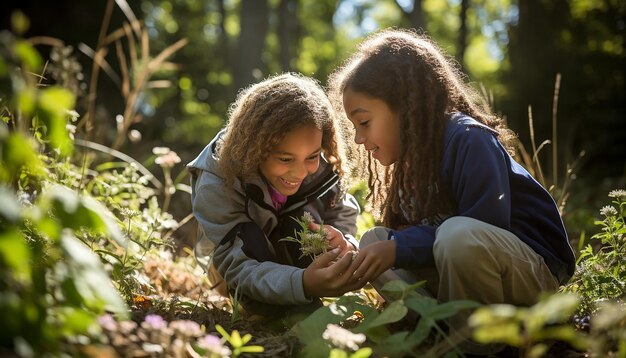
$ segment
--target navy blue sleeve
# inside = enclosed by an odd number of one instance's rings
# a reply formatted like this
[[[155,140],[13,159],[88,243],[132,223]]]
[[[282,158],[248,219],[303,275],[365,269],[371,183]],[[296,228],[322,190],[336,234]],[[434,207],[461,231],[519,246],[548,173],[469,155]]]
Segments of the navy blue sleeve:
[[[443,184],[447,186],[458,205],[457,210],[453,215],[470,217],[506,229],[510,228],[511,203],[508,174],[507,155],[494,134],[485,129],[469,126],[459,127],[444,148],[442,167]],[[392,230],[391,234],[397,243],[395,267],[404,268],[414,268],[434,265],[433,249],[436,227],[429,225],[417,225],[401,230]]]

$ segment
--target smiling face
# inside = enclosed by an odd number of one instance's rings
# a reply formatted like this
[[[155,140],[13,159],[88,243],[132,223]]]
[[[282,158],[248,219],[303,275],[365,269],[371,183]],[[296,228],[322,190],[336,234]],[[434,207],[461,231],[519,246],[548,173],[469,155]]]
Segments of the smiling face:
[[[287,134],[281,142],[272,150],[267,158],[260,164],[259,168],[261,173],[268,182],[279,192],[284,195],[289,196],[295,194],[301,185],[303,180],[310,174],[316,172],[319,166],[322,142],[322,131],[314,126],[304,126],[293,130]]]
[[[399,158],[401,152],[400,131],[400,122],[398,114],[392,111],[384,101],[359,92],[354,91],[348,88],[343,95],[343,105],[347,116],[352,123],[355,129],[355,143],[364,145],[365,149],[371,153],[372,157],[378,160],[382,165],[387,166],[395,163]]]

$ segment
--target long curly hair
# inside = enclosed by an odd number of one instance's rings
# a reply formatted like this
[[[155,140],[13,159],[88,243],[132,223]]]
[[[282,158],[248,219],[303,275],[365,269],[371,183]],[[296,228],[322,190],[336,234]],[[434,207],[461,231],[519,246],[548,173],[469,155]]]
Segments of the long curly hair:
[[[236,179],[243,180],[258,172],[258,167],[268,156],[272,149],[282,141],[290,131],[311,124],[322,131],[322,154],[342,180],[341,184],[344,185],[344,175],[347,171],[344,141],[340,139],[342,131],[333,109],[322,87],[313,79],[294,73],[285,73],[271,77],[240,91],[235,102],[229,107],[229,119],[225,127],[225,132],[217,146],[220,168],[224,178],[230,184]]]
[[[409,30],[387,29],[372,34],[361,43],[355,53],[329,77],[328,91],[331,101],[342,121],[348,121],[343,108],[343,93],[348,89],[382,100],[397,114],[401,123],[401,153],[397,163],[383,169],[361,148],[356,149],[352,143],[352,151],[359,154],[360,165],[355,166],[365,170],[355,174],[368,177],[372,207],[376,213],[382,216],[384,225],[394,227],[421,222],[425,219],[431,221],[439,214],[453,214],[456,204],[442,182],[441,169],[444,131],[448,114],[461,111],[497,131],[500,142],[511,152],[514,135],[490,109],[483,97],[465,81],[465,77],[454,61],[445,56],[443,51],[427,37]],[[404,213],[409,215],[408,221]]]

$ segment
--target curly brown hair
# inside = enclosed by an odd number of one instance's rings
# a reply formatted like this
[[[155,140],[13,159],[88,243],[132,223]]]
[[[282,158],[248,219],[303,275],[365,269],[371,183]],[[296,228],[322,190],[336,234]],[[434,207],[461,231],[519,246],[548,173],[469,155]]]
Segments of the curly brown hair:
[[[442,183],[441,176],[442,144],[447,116],[454,112],[462,112],[497,131],[500,142],[512,152],[512,142],[515,136],[491,110],[479,93],[465,82],[465,76],[434,42],[425,36],[409,30],[385,29],[368,36],[359,46],[356,52],[338,69],[329,78],[328,93],[335,110],[344,122],[348,121],[343,108],[343,93],[348,89],[382,100],[398,115],[401,122],[401,153],[397,163],[383,169],[361,148],[352,150],[359,155],[361,175],[367,175],[373,209],[382,214],[384,226],[395,227],[433,219],[439,214],[453,213],[456,204]],[[410,217],[408,221],[402,213],[401,203],[417,203],[417,205],[403,205]]]
[[[347,164],[344,148],[344,141],[339,138],[343,131],[334,111],[324,91],[315,80],[295,73],[285,73],[268,78],[241,91],[229,109],[229,120],[225,127],[225,132],[217,146],[220,168],[225,180],[230,183],[235,179],[244,180],[251,175],[258,173],[258,167],[268,156],[272,149],[282,141],[290,131],[311,124],[322,131],[322,154],[342,180],[347,170],[343,167]]]

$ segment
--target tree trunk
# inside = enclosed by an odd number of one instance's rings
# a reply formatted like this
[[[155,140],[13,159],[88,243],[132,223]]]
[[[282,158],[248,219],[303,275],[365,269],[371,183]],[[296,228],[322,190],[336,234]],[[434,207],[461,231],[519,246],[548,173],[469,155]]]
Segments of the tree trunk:
[[[424,15],[422,4],[422,0],[414,0],[412,11],[408,11],[405,9],[396,1],[396,3],[400,8],[404,15],[409,21],[411,27],[421,31],[426,31]]]
[[[234,83],[237,90],[250,84],[261,80],[263,76],[263,65],[262,54],[265,47],[265,40],[268,29],[268,22],[269,9],[267,0],[242,0],[240,12],[240,33],[237,45],[236,54],[234,61]]]
[[[470,5],[468,0],[461,0],[460,19],[460,23],[458,43],[457,56],[457,60],[460,65],[463,70],[465,67],[464,57],[467,45],[468,30],[467,25],[467,12]]]
[[[279,56],[281,67],[283,71],[291,71],[291,63],[294,34],[296,33],[297,29],[296,16],[298,4],[298,0],[281,0],[279,7],[279,25],[278,32],[280,47],[280,52]]]

